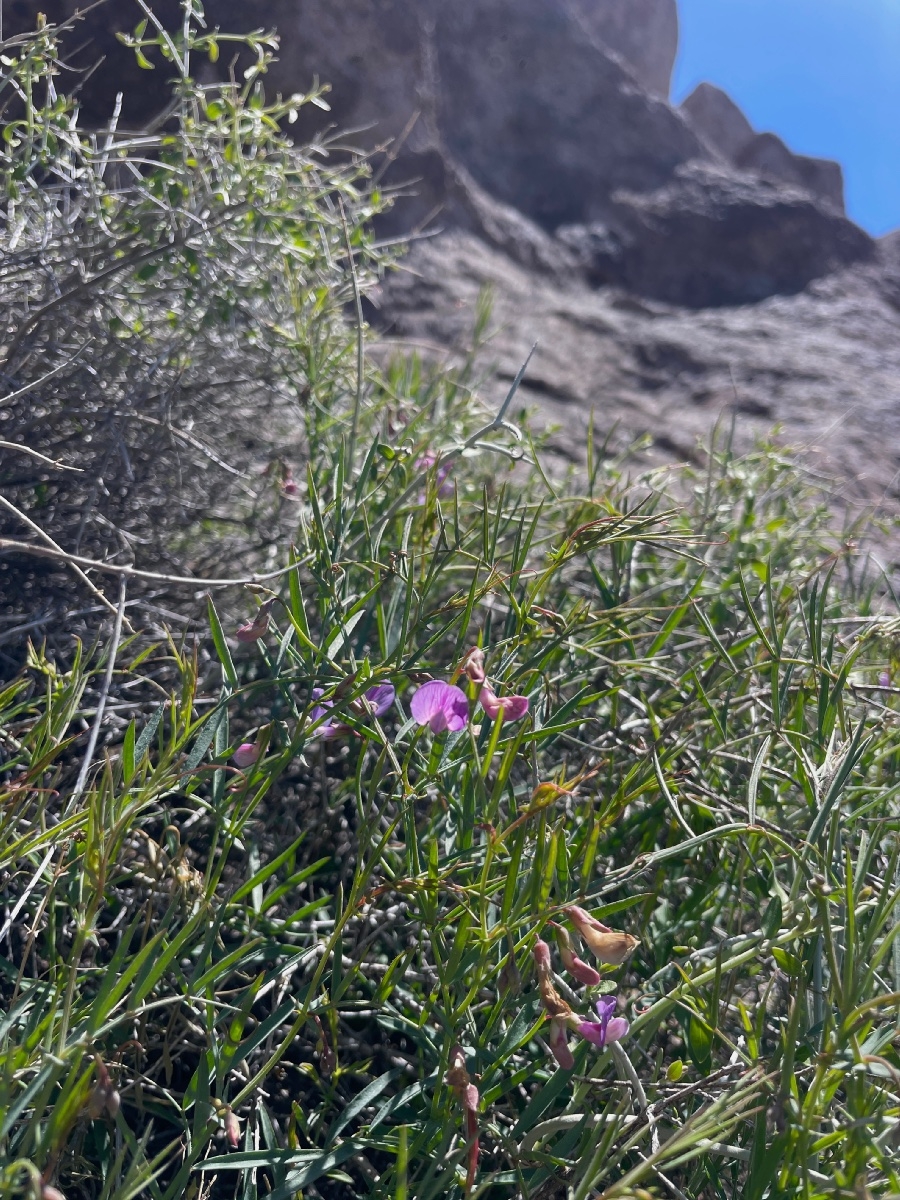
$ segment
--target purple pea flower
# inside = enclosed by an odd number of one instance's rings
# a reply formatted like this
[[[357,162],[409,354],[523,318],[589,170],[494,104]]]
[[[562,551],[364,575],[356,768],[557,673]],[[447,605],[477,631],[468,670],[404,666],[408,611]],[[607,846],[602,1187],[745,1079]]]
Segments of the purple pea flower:
[[[629,1032],[629,1023],[625,1018],[613,1016],[617,1002],[615,996],[603,996],[596,1004],[599,1021],[583,1021],[578,1024],[577,1031],[584,1038],[601,1049],[614,1042],[621,1040]]]
[[[491,687],[486,684],[481,688],[479,699],[481,705],[488,717],[495,721],[501,714],[504,721],[515,721],[525,716],[529,708],[529,698],[521,695],[506,696],[501,698],[497,697]]]
[[[882,670],[879,676],[879,687],[885,690],[890,689],[891,685],[891,673],[887,670]]]
[[[616,1007],[616,998],[612,996],[601,997],[596,1006],[600,1021],[584,1021],[557,992],[553,979],[550,946],[539,938],[533,949],[542,1005],[546,1014],[550,1019],[547,1042],[550,1050],[560,1067],[570,1071],[574,1066],[574,1058],[568,1043],[568,1031],[573,1030],[586,1040],[601,1049],[623,1038],[629,1032],[629,1022],[623,1018],[612,1017]]]
[[[351,709],[359,716],[368,716],[381,717],[390,709],[394,702],[396,693],[393,684],[380,684],[369,689],[364,696],[351,705]],[[330,740],[352,732],[351,727],[330,717],[313,732],[312,736]],[[333,706],[333,700],[326,700],[311,709],[310,718],[311,722],[317,722],[326,715]],[[313,688],[312,695],[313,700],[319,700],[324,693],[322,688]]]
[[[373,716],[377,718],[382,716],[391,708],[395,701],[396,693],[394,686],[389,683],[374,686],[367,691],[362,699],[361,706],[365,714]]]
[[[469,714],[468,698],[460,688],[439,680],[432,680],[421,686],[414,694],[411,701],[411,714],[420,726],[428,725],[434,734],[446,730],[458,732],[466,726]]]
[[[338,723],[330,718],[313,731],[313,736],[328,740],[339,736],[349,731],[349,727]],[[321,704],[314,706],[310,713],[310,721],[314,723],[324,717],[333,706],[333,700],[326,700]],[[312,691],[312,700],[318,700],[324,695],[324,689],[315,687]]]

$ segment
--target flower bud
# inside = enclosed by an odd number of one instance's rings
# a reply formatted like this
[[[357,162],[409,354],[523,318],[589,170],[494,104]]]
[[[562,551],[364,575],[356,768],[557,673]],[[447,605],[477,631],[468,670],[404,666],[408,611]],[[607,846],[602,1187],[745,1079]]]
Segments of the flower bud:
[[[569,1047],[566,1024],[561,1021],[552,1019],[548,1035],[548,1044],[553,1055],[560,1067],[566,1070],[574,1069],[574,1058]]]
[[[556,930],[557,941],[562,961],[565,968],[577,981],[588,986],[594,986],[600,983],[601,977],[599,973],[578,957],[574,950],[567,931],[561,927]]]
[[[474,647],[468,651],[462,663],[462,669],[470,681],[476,684],[484,684],[486,680],[484,668],[484,652],[478,647]]]
[[[539,974],[551,970],[551,963],[550,948],[547,942],[542,939],[538,939],[532,951],[535,963]]]
[[[240,1120],[229,1105],[225,1110],[224,1117],[224,1128],[229,1145],[234,1149],[238,1148],[240,1141]]]
[[[254,642],[262,638],[269,628],[270,613],[275,599],[270,599],[262,605],[253,619],[238,627],[236,634],[237,639],[244,643]]]
[[[479,695],[479,701],[487,716],[493,720],[501,716],[505,722],[518,720],[527,714],[529,707],[529,701],[528,697],[521,695],[498,697],[489,686],[483,685]]]
[[[260,755],[260,748],[258,744],[254,743],[242,743],[233,754],[233,760],[236,766],[243,770],[248,768],[254,764],[258,759]]]
[[[106,1108],[106,1089],[96,1083],[90,1093],[88,1098],[87,1105],[88,1116],[92,1119],[99,1119],[102,1115]]]

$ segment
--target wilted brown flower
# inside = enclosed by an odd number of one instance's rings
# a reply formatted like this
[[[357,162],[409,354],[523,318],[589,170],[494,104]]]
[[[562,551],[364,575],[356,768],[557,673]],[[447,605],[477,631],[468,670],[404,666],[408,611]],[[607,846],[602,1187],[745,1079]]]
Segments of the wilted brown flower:
[[[639,940],[629,934],[611,929],[594,918],[585,910],[577,906],[568,906],[563,910],[599,962],[617,966],[623,963],[639,944]]]

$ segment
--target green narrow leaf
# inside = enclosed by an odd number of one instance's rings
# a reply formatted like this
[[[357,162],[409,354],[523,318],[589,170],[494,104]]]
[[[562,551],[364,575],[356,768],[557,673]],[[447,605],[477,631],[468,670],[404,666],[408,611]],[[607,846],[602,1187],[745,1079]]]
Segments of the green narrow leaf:
[[[772,739],[770,735],[765,738],[755,758],[751,772],[748,788],[748,821],[750,825],[756,825],[756,816],[757,796],[760,777],[768,754]]]
[[[127,784],[133,777],[135,773],[135,721],[133,718],[129,723],[124,736],[121,755],[123,782]]]
[[[334,1122],[325,1139],[327,1145],[331,1146],[342,1131],[396,1079],[400,1077],[402,1073],[399,1068],[395,1068],[382,1075],[371,1083],[350,1102]]]
[[[209,620],[212,636],[216,650],[225,678],[232,689],[238,688],[238,680],[234,665],[216,609],[211,597],[208,597],[208,608]]]
[[[155,736],[160,724],[166,707],[163,701],[154,712],[150,720],[141,732],[134,749],[134,761],[136,765],[140,765],[149,748],[151,741]]]

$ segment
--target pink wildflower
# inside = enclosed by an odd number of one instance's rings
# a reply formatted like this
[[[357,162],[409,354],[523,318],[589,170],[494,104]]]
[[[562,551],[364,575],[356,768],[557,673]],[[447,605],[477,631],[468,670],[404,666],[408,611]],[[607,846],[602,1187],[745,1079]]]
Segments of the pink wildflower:
[[[239,745],[233,755],[233,760],[236,766],[242,770],[250,767],[258,760],[261,751],[259,744],[250,742]]]
[[[466,726],[469,714],[468,698],[460,688],[438,680],[432,680],[419,687],[411,699],[411,714],[419,725],[428,726],[434,734],[447,730],[458,732]]]
[[[275,601],[274,597],[261,605],[255,617],[238,627],[236,634],[237,639],[245,644],[257,641],[268,631],[271,609]]]
[[[580,1035],[600,1049],[622,1039],[629,1031],[629,1022],[624,1018],[613,1016],[617,1003],[616,996],[603,996],[596,1004],[599,1021],[583,1021],[578,1024],[577,1031]]]
[[[368,715],[382,717],[394,703],[396,695],[394,686],[388,683],[374,686],[367,691],[363,697],[353,703],[351,707],[355,714],[364,717]],[[312,732],[312,736],[329,740],[351,733],[351,726],[330,717]],[[321,704],[314,706],[310,714],[310,720],[314,722],[319,721],[333,706],[333,700],[325,700]],[[311,697],[317,701],[323,696],[323,688],[314,688]]]
[[[481,705],[485,712],[491,719],[496,720],[500,715],[506,721],[515,721],[525,716],[529,708],[529,700],[527,696],[516,695],[498,698],[489,685],[485,684],[481,689],[479,699]]]
[[[594,986],[600,983],[601,977],[597,971],[586,963],[575,953],[570,937],[565,929],[558,927],[556,933],[557,941],[562,961],[565,968],[577,981],[587,986]]]
[[[601,1049],[625,1036],[629,1029],[629,1023],[623,1018],[613,1018],[617,1000],[612,996],[604,996],[596,1003],[599,1021],[587,1021],[578,1016],[558,993],[553,981],[549,944],[539,939],[533,950],[542,1004],[546,1014],[550,1019],[547,1043],[551,1052],[561,1068],[571,1070],[574,1066],[574,1058],[568,1042],[568,1031],[573,1030],[586,1040]]]

